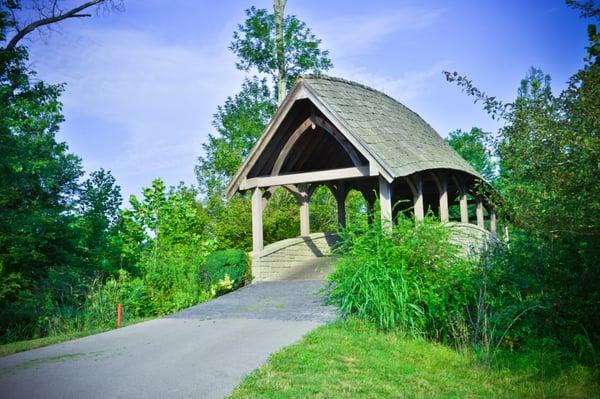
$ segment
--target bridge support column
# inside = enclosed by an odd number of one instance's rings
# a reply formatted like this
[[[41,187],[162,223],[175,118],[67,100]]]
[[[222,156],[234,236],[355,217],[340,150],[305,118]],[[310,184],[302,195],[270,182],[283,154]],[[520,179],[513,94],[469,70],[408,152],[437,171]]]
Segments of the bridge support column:
[[[386,181],[382,176],[379,176],[379,189],[380,209],[382,224],[384,228],[388,229],[392,229],[392,189],[391,184]]]
[[[448,177],[444,172],[440,172],[432,171],[431,175],[438,189],[439,197],[439,217],[441,222],[445,223],[449,222],[449,215],[448,192]]]
[[[252,190],[251,208],[252,206],[252,231],[253,247],[253,251],[257,253],[263,249],[263,206],[262,191],[258,186]]]
[[[337,205],[337,209],[338,223],[340,227],[346,227],[346,213],[345,202],[347,194],[346,186],[344,182],[339,182],[336,186],[335,197]]]
[[[448,199],[447,180],[445,176],[440,179],[439,202],[439,214],[440,220],[444,223],[448,222],[449,220]]]
[[[497,235],[497,225],[496,216],[494,210],[490,206],[489,210],[490,220],[490,231],[495,238]]]
[[[459,186],[460,196],[460,208],[461,222],[464,223],[469,223],[468,207],[467,198],[467,194],[466,189],[462,184]]]
[[[483,228],[484,228],[484,221],[483,206],[483,202],[480,196],[476,197],[476,213],[477,223],[478,227]]]
[[[309,203],[309,199],[310,199],[306,184],[299,184],[298,189],[300,193],[299,199],[300,207],[300,236],[308,236],[310,233],[310,222]]]

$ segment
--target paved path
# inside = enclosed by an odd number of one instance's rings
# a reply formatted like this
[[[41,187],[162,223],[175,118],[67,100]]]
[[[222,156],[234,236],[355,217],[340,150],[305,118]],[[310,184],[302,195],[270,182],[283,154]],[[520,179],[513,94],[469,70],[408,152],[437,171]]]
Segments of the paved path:
[[[254,284],[206,303],[198,305],[167,317],[133,325],[128,327],[51,346],[0,358],[0,398],[222,398],[232,391],[245,375],[266,361],[269,354],[296,341],[306,333],[319,325],[335,318],[335,310],[331,307],[322,305],[318,292],[323,282],[318,281],[291,281]]]

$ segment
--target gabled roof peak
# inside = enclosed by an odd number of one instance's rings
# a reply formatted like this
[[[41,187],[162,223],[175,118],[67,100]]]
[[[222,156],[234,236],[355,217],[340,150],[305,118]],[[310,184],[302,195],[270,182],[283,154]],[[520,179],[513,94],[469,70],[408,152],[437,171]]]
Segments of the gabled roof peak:
[[[252,167],[263,154],[266,147],[296,101],[300,99],[308,99],[325,117],[367,160],[371,169],[390,181],[396,178],[427,170],[440,169],[454,170],[478,178],[482,178],[433,128],[416,113],[392,97],[368,86],[345,79],[319,74],[310,74],[299,77],[294,87],[283,102],[228,188],[228,196],[232,195],[239,185],[240,180],[246,177]],[[286,131],[279,134],[289,135],[292,131]]]
[[[302,75],[297,79],[301,79],[312,80],[310,79],[319,80],[326,80],[334,82],[342,83],[350,85],[356,87],[364,89],[383,95],[400,104],[405,106],[399,102],[395,99],[386,93],[369,86],[365,84],[343,78],[317,73],[313,73],[311,74],[306,74]]]

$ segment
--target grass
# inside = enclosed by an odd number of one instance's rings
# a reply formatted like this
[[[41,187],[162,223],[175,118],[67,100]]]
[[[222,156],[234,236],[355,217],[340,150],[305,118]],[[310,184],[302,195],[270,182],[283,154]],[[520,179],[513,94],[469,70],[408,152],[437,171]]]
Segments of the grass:
[[[102,327],[104,328],[99,328],[80,331],[75,331],[67,334],[50,336],[41,338],[13,342],[6,344],[0,345],[0,357],[10,355],[16,353],[38,348],[55,344],[75,339],[108,331],[113,329],[116,327]],[[125,326],[134,324],[152,319],[153,318],[138,318],[140,319],[129,320]]]
[[[230,399],[249,398],[388,398],[429,398],[433,397],[456,398],[583,398],[600,397],[599,371],[571,362],[561,362],[554,352],[501,353],[491,367],[471,351],[458,352],[445,346],[421,340],[405,338],[398,334],[380,332],[370,325],[357,320],[336,322],[316,329],[299,342],[273,355],[267,363],[245,378],[232,394]]]

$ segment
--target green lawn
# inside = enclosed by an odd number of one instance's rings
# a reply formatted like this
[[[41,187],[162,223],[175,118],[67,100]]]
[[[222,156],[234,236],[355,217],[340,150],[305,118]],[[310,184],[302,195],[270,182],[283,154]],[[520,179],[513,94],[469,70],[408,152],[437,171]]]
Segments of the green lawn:
[[[388,398],[428,398],[432,397],[455,398],[493,397],[522,398],[585,398],[600,397],[599,372],[577,364],[563,362],[552,352],[538,352],[526,354],[502,353],[491,367],[471,352],[458,352],[442,345],[419,340],[403,338],[396,334],[387,334],[376,331],[373,327],[358,321],[346,321],[323,326],[308,334],[303,340],[273,355],[267,364],[249,374],[230,398]]]
[[[0,357],[5,356],[19,352],[25,351],[42,347],[91,335],[97,334],[114,329],[116,327],[106,327],[104,328],[100,328],[81,331],[76,331],[71,333],[60,335],[56,335],[40,338],[30,340],[18,341],[6,344],[0,345]],[[140,318],[128,321],[122,325],[123,327],[152,319],[153,318]]]

